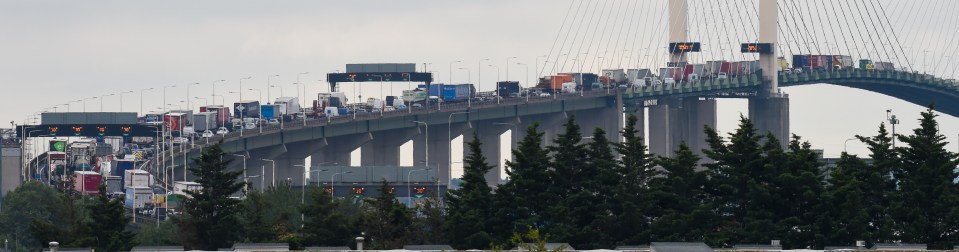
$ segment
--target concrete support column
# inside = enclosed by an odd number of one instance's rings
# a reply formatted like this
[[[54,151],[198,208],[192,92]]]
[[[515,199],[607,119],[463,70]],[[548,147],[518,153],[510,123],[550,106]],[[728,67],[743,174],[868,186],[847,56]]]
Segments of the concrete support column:
[[[511,125],[497,124],[491,121],[485,121],[483,122],[474,122],[474,129],[481,143],[481,150],[486,159],[489,164],[494,166],[485,176],[487,183],[490,187],[494,187],[498,185],[501,175],[502,168],[499,165],[502,158],[500,153],[501,143],[501,135],[511,128]],[[465,157],[471,154],[469,148],[468,143],[473,140],[473,132],[469,131],[463,133],[464,137],[463,146],[463,155]]]
[[[687,34],[688,28],[688,5],[687,0],[668,0],[667,4],[668,6],[668,30],[669,42],[687,42],[688,38]],[[669,62],[673,63],[680,62],[687,62],[687,53],[676,53],[671,54]]]
[[[766,98],[758,97],[749,99],[749,118],[752,120],[760,134],[764,134],[771,132],[777,137],[783,147],[786,148],[790,137],[789,124],[789,99],[787,95],[784,97],[776,97]]]
[[[620,130],[622,129],[624,117],[623,104],[620,94],[616,98],[610,101],[612,103],[609,107],[592,110],[584,110],[576,112],[577,118],[577,123],[581,126],[581,130],[584,137],[591,136],[596,128],[600,128],[604,130],[608,139],[613,142],[621,142],[621,137]],[[561,124],[560,129],[565,130]]]
[[[662,100],[660,100],[660,103],[649,107],[649,139],[647,139],[650,153],[661,156],[669,157],[673,149],[672,130],[670,120],[670,105]]]
[[[421,126],[423,133],[418,135],[413,138],[414,144],[414,166],[420,166],[422,162],[426,162],[428,157],[428,166],[438,170],[438,178],[440,184],[447,185],[450,178],[450,168],[451,140],[458,136],[471,127],[470,123],[455,123],[451,125],[443,124],[433,124],[428,130]]]
[[[706,137],[704,126],[708,126],[715,129],[717,124],[716,107],[716,100],[712,99],[701,100],[694,97],[683,99],[683,106],[681,110],[682,114],[682,138],[694,153],[702,157],[702,149],[707,148]],[[678,140],[674,146],[674,148],[678,148]]]
[[[421,132],[416,128],[407,128],[403,129],[378,132],[372,134],[373,139],[362,146],[362,157],[361,164],[364,166],[399,166],[400,162],[400,146],[404,144]]]
[[[626,114],[635,116],[637,120],[636,125],[634,126],[637,131],[637,136],[642,137],[648,146],[648,142],[645,136],[646,128],[645,130],[646,122],[645,108],[644,104],[635,104],[626,108],[625,111]],[[628,115],[624,115],[624,118]]]
[[[351,153],[361,146],[372,140],[372,135],[367,133],[368,134],[357,134],[349,136],[334,137],[326,139],[326,146],[312,153],[312,167],[325,166],[332,166],[336,165],[341,166],[349,166],[351,162]]]

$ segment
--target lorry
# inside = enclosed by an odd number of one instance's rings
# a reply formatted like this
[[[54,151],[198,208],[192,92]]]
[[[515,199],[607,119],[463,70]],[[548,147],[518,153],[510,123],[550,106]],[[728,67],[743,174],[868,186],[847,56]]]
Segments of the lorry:
[[[282,116],[282,112],[280,106],[275,104],[266,104],[260,106],[260,115],[263,120],[267,120],[274,119],[278,118]]]
[[[124,173],[123,184],[124,182],[124,187],[148,187],[152,185],[152,181],[151,176],[147,171],[141,170],[125,170]]]
[[[683,74],[681,80],[689,82],[690,81],[697,81],[704,76],[705,70],[705,64],[688,64],[684,67]]]
[[[519,94],[521,89],[518,81],[502,81],[497,83],[497,94],[502,97],[509,97],[515,94]]]
[[[298,101],[298,97],[280,97],[275,100],[274,105],[278,105],[281,109],[279,112],[280,116],[287,115],[295,115],[300,112],[301,106]]]
[[[164,114],[164,123],[166,124],[166,128],[168,132],[178,132],[182,131],[183,127],[186,126],[187,121],[185,117],[186,115],[182,113],[171,113]]]
[[[415,103],[420,103],[426,100],[427,99],[427,95],[426,91],[420,89],[417,89],[413,90],[404,90],[402,93],[404,102]]]
[[[573,77],[572,75],[564,74],[560,74],[558,75],[550,76],[550,84],[549,89],[554,90],[562,90],[563,88],[564,83],[571,82],[575,82],[573,81]]]
[[[174,194],[184,195],[187,198],[193,198],[188,194],[185,192],[189,191],[198,191],[202,189],[202,187],[199,183],[195,182],[191,182],[177,181],[178,182],[174,182]]]
[[[793,55],[793,68],[820,69],[828,69],[832,68],[841,69],[853,67],[853,61],[851,56],[843,55]]]
[[[81,194],[92,195],[96,195],[98,192],[98,188],[102,181],[102,177],[99,173],[91,171],[74,171],[74,190]]]
[[[215,105],[217,106],[206,106],[200,107],[200,112],[209,112],[214,113],[216,118],[215,123],[216,127],[225,127],[232,117],[230,112],[230,108],[223,106]],[[210,128],[215,128],[214,126]]]
[[[475,89],[473,84],[457,84],[453,85],[442,85],[442,94],[441,99],[445,102],[462,102],[466,101],[475,95]]]
[[[200,112],[195,114],[194,113],[193,126],[195,132],[202,132],[206,130],[215,130],[219,127],[216,122],[217,116],[215,112]]]
[[[132,160],[128,160],[124,159],[125,160],[117,160],[113,170],[112,168],[110,175],[115,176],[119,176],[121,183],[121,187],[125,185],[123,182],[126,172],[131,170],[135,170],[136,161]]]
[[[660,68],[660,73],[659,75],[662,79],[665,84],[666,80],[667,79],[672,79],[673,81],[677,81],[681,79],[683,74],[683,70],[679,67],[663,67],[665,68]]]
[[[123,189],[123,185],[121,181],[121,177],[119,176],[105,176],[106,186],[106,192],[109,194],[120,194],[124,193]]]
[[[562,89],[562,93],[573,93],[577,92],[577,84],[574,82],[565,82],[567,83],[563,83]]]
[[[317,116],[322,114],[328,116],[327,112],[327,108],[336,108],[345,107],[348,101],[344,93],[340,92],[333,92],[331,93],[318,93],[317,99],[313,105],[313,111]]]
[[[260,105],[259,101],[242,101],[234,103],[234,117],[239,118],[260,118]]]
[[[627,81],[627,75],[625,70],[623,69],[606,69],[602,70],[602,75],[607,78],[613,83],[617,85],[620,84],[625,84]]]
[[[650,69],[626,69],[626,75],[627,81],[633,85],[641,86],[642,85],[646,85],[645,78],[652,77],[652,73]]]
[[[132,209],[141,208],[141,209],[145,207],[147,203],[150,203],[153,197],[153,190],[148,187],[125,187],[125,207]]]

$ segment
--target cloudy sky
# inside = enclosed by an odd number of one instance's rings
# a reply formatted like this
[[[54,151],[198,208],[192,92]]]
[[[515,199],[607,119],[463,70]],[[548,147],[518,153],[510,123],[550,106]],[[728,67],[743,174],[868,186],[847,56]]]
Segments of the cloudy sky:
[[[464,82],[468,74],[474,84],[482,72],[481,89],[487,89],[496,78],[505,79],[506,59],[514,56],[508,68],[512,79],[525,79],[525,68],[514,63],[526,63],[534,76],[537,56],[549,54],[571,3],[567,0],[494,0],[472,1],[405,0],[331,1],[181,1],[12,1],[0,2],[0,82],[2,89],[0,120],[22,122],[35,113],[58,104],[68,104],[72,111],[83,111],[85,103],[72,101],[132,91],[122,95],[123,111],[140,112],[140,90],[154,88],[144,93],[143,112],[154,111],[164,105],[162,87],[168,85],[165,102],[175,108],[186,106],[188,83],[201,83],[190,87],[190,96],[194,106],[212,101],[213,81],[223,79],[215,91],[229,103],[238,99],[239,83],[244,76],[243,89],[256,88],[266,97],[268,77],[271,84],[282,87],[270,89],[270,96],[293,95],[298,72],[302,83],[308,83],[308,97],[327,90],[323,74],[343,69],[346,63],[410,62],[435,73],[440,81],[448,81],[451,61],[463,61],[453,65],[453,82]],[[791,96],[792,131],[811,141],[815,147],[825,149],[827,156],[837,156],[845,140],[856,134],[871,134],[886,117],[886,109],[892,109],[901,119],[899,133],[914,127],[921,107],[879,94],[827,85],[784,88]],[[889,16],[904,41],[914,58],[931,57],[920,62],[930,64],[944,58],[944,66],[955,65],[955,52],[940,44],[911,42],[950,38],[956,29],[942,29],[954,20],[939,9],[956,9],[959,1],[931,0],[912,11],[906,1],[878,1],[906,17],[912,13],[930,13],[927,21]],[[597,0],[602,4],[639,7],[637,22],[655,23],[662,11],[663,1]],[[745,100],[720,101],[719,130],[732,131],[740,113],[747,114]],[[940,121],[951,142],[959,132],[959,119],[944,115]],[[663,40],[662,26],[647,28],[637,40],[641,42]],[[122,104],[118,94],[103,98],[103,111],[119,111]],[[86,111],[100,111],[100,98],[85,100]],[[366,97],[380,95],[378,83],[363,87]],[[851,153],[865,153],[864,145],[850,141],[848,148]],[[407,87],[407,83],[397,83],[385,93],[398,93]],[[261,96],[257,91],[244,91],[245,98]],[[718,28],[701,27],[692,36]],[[695,7],[707,1],[689,1]],[[352,85],[344,88],[352,98]]]

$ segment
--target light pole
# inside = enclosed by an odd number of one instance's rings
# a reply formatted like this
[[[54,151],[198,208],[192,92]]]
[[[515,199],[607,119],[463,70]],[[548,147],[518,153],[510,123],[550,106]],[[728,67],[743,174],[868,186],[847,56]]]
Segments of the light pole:
[[[215,91],[215,87],[218,82],[223,82],[227,81],[225,80],[220,79],[222,80],[217,80],[213,81],[212,86],[211,84],[212,88],[211,98],[214,103],[215,103],[215,96],[217,96]],[[223,103],[224,101],[224,104],[221,104],[225,106],[225,98],[221,95],[221,98],[224,98]]]
[[[525,77],[528,82],[527,86],[534,86],[532,80],[529,79],[529,71],[528,66],[527,64],[518,62],[517,65],[521,65],[524,66],[525,70]],[[526,93],[526,97],[527,103],[529,100],[529,95],[530,97],[529,90],[527,87]]]
[[[154,90],[154,88],[149,88],[147,89],[141,89],[140,94],[140,115],[143,115],[144,111],[143,110],[143,94],[145,91]]]
[[[505,68],[506,76],[506,81],[509,81],[509,69],[510,63],[509,65],[510,59],[515,59],[518,57],[509,57],[507,58],[506,59],[506,70]]]
[[[250,91],[254,91],[258,92],[257,100],[260,101],[262,101],[262,91],[259,89],[251,88],[247,89]]]
[[[194,100],[203,100],[205,105],[209,106],[209,102],[207,98],[197,97],[193,97]]]
[[[482,67],[482,62],[484,61],[488,61],[491,59],[487,58],[486,59],[482,59],[478,61],[478,68],[477,66],[478,72],[477,90],[482,90],[481,86],[482,72],[481,73]]]
[[[244,186],[244,194],[246,191],[246,184],[248,183],[247,174],[247,166],[246,161],[247,157],[245,155],[235,154],[230,154],[230,155],[239,157],[243,158],[243,168]]]
[[[301,84],[300,80],[300,76],[303,75],[309,74],[311,72],[303,72],[301,73],[297,73],[296,83],[299,85],[302,85],[303,95],[299,95],[301,91],[297,90],[298,96],[298,100],[303,101],[303,97],[305,94],[306,90],[305,85]]]
[[[86,100],[93,99],[97,99],[97,97],[92,97],[88,98],[83,98],[82,100],[84,109],[84,113],[88,112],[87,111],[86,106]]]
[[[409,202],[409,207],[412,208],[412,204],[413,200],[411,186],[411,175],[413,172],[420,171],[428,171],[432,169],[430,168],[427,168],[423,169],[419,169],[411,170],[408,172],[407,183],[408,194]],[[439,192],[437,190],[437,196]]]
[[[242,93],[243,90],[242,85],[242,81],[244,80],[248,80],[252,78],[252,76],[247,76],[249,77],[240,78],[239,81],[239,99],[242,103],[243,100]]]
[[[499,93],[499,82],[500,80],[499,69],[498,67],[491,64],[487,66],[491,67],[496,68],[497,74],[497,79],[495,88],[494,93],[496,95],[497,99],[497,104],[499,104],[501,100],[501,96]]]
[[[279,77],[279,75],[278,74],[274,74],[272,75],[268,75],[267,78],[267,89],[268,93],[267,98],[267,102],[269,105],[270,98],[271,100],[270,88],[274,86],[272,85],[271,84],[271,78],[274,77]],[[281,92],[282,94],[282,90],[281,88]]]
[[[468,102],[468,107],[471,107],[471,101],[473,97],[473,88],[470,88],[467,100]],[[462,67],[458,68],[458,69],[467,71],[468,76],[467,80],[466,84],[467,83],[470,81],[471,77],[471,72],[468,68]]]
[[[457,63],[461,63],[460,59],[449,63],[449,73],[450,75],[448,77],[448,84],[453,84],[452,79],[453,76],[452,75],[453,64]]]
[[[272,162],[271,163],[272,167],[271,172],[272,170],[271,181],[271,186],[275,187],[276,186],[275,183],[275,160],[266,159],[262,159],[260,160]],[[304,177],[305,179],[305,176]]]
[[[134,93],[134,91],[128,91],[119,93],[118,94],[120,102],[120,112],[123,112],[123,94],[132,93]]]
[[[842,152],[847,153],[848,153],[847,148],[848,141],[852,140],[856,140],[856,138],[849,138],[844,141],[844,151]]]
[[[100,101],[100,112],[103,112],[103,98],[108,96],[112,96],[116,94],[112,93],[111,94],[103,95],[102,95],[99,97]]]
[[[893,150],[895,148],[896,138],[895,127],[899,122],[899,121],[896,116],[891,114],[892,109],[888,109],[886,110],[887,114],[887,121],[891,124],[892,132],[892,146]]]
[[[451,125],[452,117],[457,114],[469,114],[470,112],[471,111],[467,111],[463,112],[456,112],[450,113],[449,117],[448,118],[448,139],[452,139],[451,134]],[[452,162],[453,162],[452,158],[449,158],[448,172],[448,186],[451,181],[452,177],[451,173],[452,167]],[[449,141],[449,147],[448,149],[449,153],[449,157],[452,157],[452,141]],[[427,160],[427,162],[427,167],[429,164]]]
[[[409,121],[419,124],[423,124],[425,128],[425,161],[427,166],[429,166],[429,161],[428,163],[429,155],[429,142],[428,125],[426,122],[418,121]]]
[[[187,110],[188,110],[192,111],[193,109],[192,104],[190,98],[190,86],[195,85],[200,85],[200,83],[194,82],[195,83],[190,83],[186,84],[187,104]],[[188,118],[191,120],[192,120],[192,118]]]

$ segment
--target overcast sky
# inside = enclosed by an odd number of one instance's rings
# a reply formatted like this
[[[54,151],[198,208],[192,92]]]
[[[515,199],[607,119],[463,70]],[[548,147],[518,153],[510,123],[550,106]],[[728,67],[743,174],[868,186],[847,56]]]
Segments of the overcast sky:
[[[163,106],[163,85],[178,85],[167,89],[166,100],[175,107],[186,107],[186,83],[202,83],[190,88],[190,96],[208,99],[194,100],[194,105],[210,102],[213,80],[226,79],[215,91],[231,103],[239,98],[229,91],[240,91],[239,80],[250,75],[254,78],[243,81],[243,88],[260,88],[263,97],[267,96],[267,75],[279,74],[269,82],[283,88],[284,95],[294,95],[297,72],[311,72],[301,76],[300,82],[308,83],[308,98],[328,88],[319,81],[326,73],[344,69],[345,63],[370,63],[409,62],[436,72],[439,81],[449,80],[449,62],[460,60],[453,68],[454,82],[464,82],[468,74],[474,83],[482,70],[481,89],[489,89],[497,75],[495,68],[478,68],[479,60],[487,58],[501,70],[499,78],[505,79],[506,59],[511,56],[510,79],[525,79],[525,68],[511,64],[523,61],[533,70],[537,56],[548,54],[570,4],[569,0],[494,0],[472,1],[407,0],[331,1],[128,1],[5,1],[0,1],[0,82],[3,96],[0,100],[0,120],[21,123],[32,114],[57,104],[69,103],[71,111],[84,111],[84,102],[69,102],[80,99],[132,91],[123,95],[123,111],[140,111],[140,90],[150,88],[143,100],[144,111],[154,111]],[[923,107],[875,93],[827,85],[784,88],[791,98],[792,132],[810,140],[815,148],[826,149],[827,156],[837,156],[842,150],[844,140],[856,134],[871,134],[886,117],[886,109],[892,109],[901,118],[900,133],[917,126],[916,120]],[[734,130],[739,113],[747,114],[745,100],[720,101],[719,130]],[[953,17],[933,10],[938,5],[947,10],[956,8],[958,1],[928,0],[928,9],[913,12],[932,13],[928,23],[949,24]],[[959,119],[942,115],[940,121],[951,142],[959,131]],[[930,27],[921,21],[911,24],[890,19],[911,31],[941,31],[942,26]],[[104,97],[104,111],[120,111],[120,99],[115,95]],[[100,99],[86,100],[86,111],[100,111]],[[366,97],[379,95],[379,84],[366,84]],[[862,144],[850,141],[849,152],[864,154],[866,150]],[[952,56],[947,49],[930,48],[934,57]],[[662,33],[650,32],[641,36],[640,41],[650,41],[661,37]],[[660,9],[663,1],[640,1],[654,11]],[[889,5],[888,12],[900,8],[904,1],[881,1]],[[391,92],[397,94],[408,86],[397,82]],[[257,91],[244,91],[245,98],[258,96]],[[608,0],[610,4],[623,4],[628,0]],[[270,95],[275,98],[282,90],[273,88]],[[929,32],[930,37],[953,35]],[[904,41],[916,37],[901,33]],[[352,97],[352,85],[343,89]],[[912,52],[923,46],[913,45]]]

